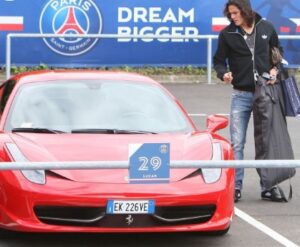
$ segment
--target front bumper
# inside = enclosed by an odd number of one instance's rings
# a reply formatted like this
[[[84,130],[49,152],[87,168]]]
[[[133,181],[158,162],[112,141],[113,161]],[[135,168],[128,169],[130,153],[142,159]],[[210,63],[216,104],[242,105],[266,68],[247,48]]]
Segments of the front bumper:
[[[18,185],[11,183],[2,183],[2,193],[0,199],[1,205],[0,226],[4,228],[17,231],[38,232],[153,232],[194,231],[218,231],[227,229],[232,219],[234,206],[233,202],[234,180],[234,173],[232,169],[224,169],[220,180],[213,184],[206,184],[197,176],[173,183],[167,184],[141,184],[137,185],[127,184],[78,183],[57,177],[48,178],[47,185],[42,186],[29,183],[25,180]],[[108,199],[119,200],[141,200],[154,199],[157,209],[154,215],[132,215],[134,223],[128,224],[128,214],[120,215],[102,215],[101,209],[104,213]],[[174,210],[173,218],[177,211],[183,213],[177,218],[184,218],[183,209],[198,211],[198,215],[212,215],[192,221],[162,222],[165,220],[157,219],[163,209]],[[54,218],[63,218],[61,212],[57,213],[56,209],[64,209],[70,219],[83,218],[85,208],[92,208],[99,213],[91,216],[87,215],[86,219],[95,219],[99,214],[100,218],[91,224],[83,223],[72,223],[68,220],[59,222]],[[53,219],[45,219],[45,214],[50,215]],[[49,209],[53,212],[49,214]]]

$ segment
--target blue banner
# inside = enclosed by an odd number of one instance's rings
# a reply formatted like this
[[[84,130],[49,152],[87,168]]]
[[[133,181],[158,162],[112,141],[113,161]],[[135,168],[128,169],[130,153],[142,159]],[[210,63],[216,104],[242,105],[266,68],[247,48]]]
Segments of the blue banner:
[[[222,14],[226,0],[213,1],[209,0],[163,0],[159,1],[141,0],[117,0],[113,1],[103,0],[45,0],[41,1],[31,0],[0,0],[0,65],[3,66],[5,62],[5,42],[7,33],[94,34],[139,34],[143,35],[152,34],[183,35],[216,34],[226,25],[227,21]],[[182,65],[206,66],[207,45],[205,40],[170,39],[129,39],[51,38],[44,39],[38,38],[13,38],[12,43],[12,64],[32,66],[42,63],[52,66],[87,67],[116,66],[135,66],[154,65],[159,66]],[[274,24],[279,34],[300,34],[300,10],[297,4],[297,0],[252,0],[253,8]],[[286,59],[292,64],[300,64],[300,41],[282,41],[285,49]],[[214,50],[216,45],[214,40]]]

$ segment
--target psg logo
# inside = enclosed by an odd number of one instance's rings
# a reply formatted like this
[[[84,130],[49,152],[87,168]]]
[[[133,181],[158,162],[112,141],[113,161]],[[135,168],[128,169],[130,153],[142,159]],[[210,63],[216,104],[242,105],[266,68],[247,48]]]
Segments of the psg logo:
[[[100,11],[92,0],[82,0],[78,1],[66,0],[51,0],[46,4],[41,13],[39,25],[41,34],[100,34],[102,29],[102,20]],[[69,56],[76,56],[87,52],[96,44],[98,40],[93,38],[45,38],[44,41],[50,49],[59,54]]]

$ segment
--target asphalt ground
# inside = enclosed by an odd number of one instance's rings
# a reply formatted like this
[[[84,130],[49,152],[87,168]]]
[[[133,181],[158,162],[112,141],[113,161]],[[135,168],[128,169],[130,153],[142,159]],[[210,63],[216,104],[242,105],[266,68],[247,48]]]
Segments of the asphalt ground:
[[[255,169],[247,168],[245,171],[244,188],[242,192],[242,200],[236,203],[236,214],[243,216],[243,212],[254,218],[247,222],[237,215],[234,217],[232,227],[225,238],[232,238],[229,245],[224,246],[284,246],[300,245],[300,176],[299,171],[291,181],[293,188],[293,197],[291,201],[287,203],[277,203],[261,200],[260,195],[259,178]],[[203,84],[163,84],[179,99],[189,114],[206,114],[221,113],[228,114],[230,109],[231,85],[215,84],[210,85],[201,83]],[[300,121],[300,117],[287,117],[289,131],[292,142],[295,155],[295,159],[300,159],[300,134],[299,129]],[[245,149],[245,159],[253,160],[255,155],[253,131],[253,119],[251,119],[249,124]],[[193,118],[199,128],[205,129],[205,117],[198,116]],[[229,128],[227,128],[219,133],[229,138]],[[255,227],[261,227],[260,222],[271,229],[260,230]],[[289,183],[285,182],[282,186],[286,192],[288,191]],[[236,245],[236,239],[240,240],[238,245]],[[285,240],[280,242],[279,240]]]
[[[261,200],[260,196],[259,179],[255,169],[246,169],[244,184],[244,188],[242,194],[242,200],[235,205],[236,209],[236,213],[229,231],[225,236],[218,237],[199,234],[181,234],[177,233],[173,234],[40,234],[17,234],[9,235],[0,238],[0,246],[12,247],[21,246],[75,246],[128,246],[132,247],[143,246],[170,246],[174,247],[181,246],[256,246],[300,246],[300,176],[299,171],[292,180],[293,190],[293,199],[287,203],[277,203]],[[190,114],[199,114],[228,113],[230,104],[231,86],[221,84],[189,83],[168,83],[164,84],[179,100]],[[300,159],[300,134],[299,130],[300,118],[288,118],[288,126],[294,149],[296,159]],[[254,159],[254,152],[253,125],[250,120],[245,151],[245,159]],[[192,117],[197,125],[200,129],[205,129],[205,117],[201,116]],[[224,130],[220,131],[221,134],[228,138],[229,134],[228,127]],[[285,190],[289,187],[286,182],[283,186]]]

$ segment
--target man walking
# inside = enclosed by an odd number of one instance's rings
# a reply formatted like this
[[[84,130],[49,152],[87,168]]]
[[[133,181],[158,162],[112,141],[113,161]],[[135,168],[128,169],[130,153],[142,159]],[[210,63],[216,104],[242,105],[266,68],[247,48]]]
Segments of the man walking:
[[[248,125],[252,110],[256,78],[264,72],[269,72],[275,79],[277,75],[277,69],[272,67],[270,60],[270,47],[279,47],[279,43],[278,36],[272,24],[262,19],[260,15],[254,12],[251,7],[249,0],[230,0],[225,4],[224,15],[232,22],[219,34],[218,45],[213,61],[215,69],[218,77],[227,84],[232,83],[233,89],[231,100],[230,121],[230,135],[234,151],[235,159],[240,160],[244,159],[244,147],[246,140],[246,134]],[[244,174],[244,168],[237,168],[235,179],[235,202],[241,200]],[[276,79],[268,81],[273,84]],[[276,192],[274,189],[272,196],[274,197]],[[267,193],[262,193],[262,195],[270,195]]]

